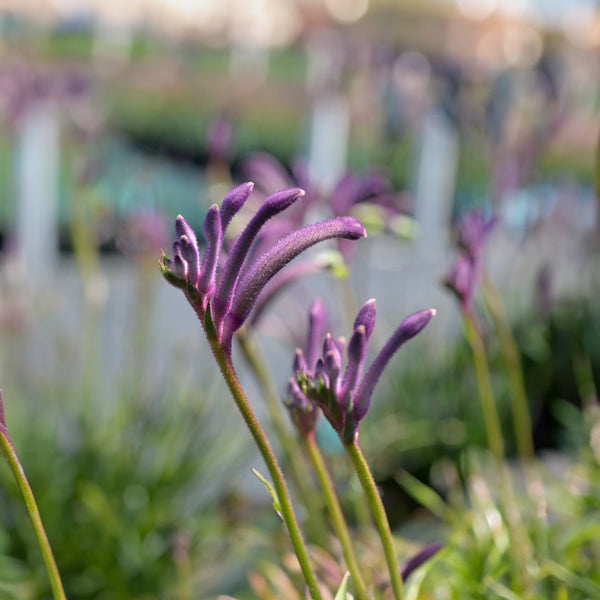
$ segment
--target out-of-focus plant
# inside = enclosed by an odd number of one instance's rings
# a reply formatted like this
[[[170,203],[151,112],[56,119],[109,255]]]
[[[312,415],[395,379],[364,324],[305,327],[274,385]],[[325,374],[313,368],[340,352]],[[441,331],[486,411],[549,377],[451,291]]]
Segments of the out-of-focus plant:
[[[195,597],[194,589],[208,593],[235,589],[244,575],[237,565],[249,560],[245,555],[262,553],[257,535],[247,526],[240,528],[232,485],[245,465],[249,446],[219,409],[217,398],[207,394],[200,404],[190,382],[182,382],[175,358],[170,369],[179,379],[166,384],[173,392],[168,403],[162,402],[162,385],[150,393],[147,386],[132,389],[128,381],[118,382],[101,407],[91,398],[75,407],[63,397],[39,388],[37,394],[44,394],[44,413],[31,415],[32,400],[21,398],[20,407],[11,407],[15,443],[25,448],[21,459],[29,468],[29,475],[54,550],[68,597],[83,599],[100,598],[124,600],[151,596],[187,600]],[[13,556],[19,569],[4,570],[7,563],[0,558],[0,582],[7,584],[14,576],[15,600],[40,600],[47,597],[47,588],[28,548],[32,540],[16,501],[18,490],[2,476],[2,529],[9,539],[0,546],[0,556]],[[70,397],[79,393],[79,385],[64,394]]]
[[[22,496],[40,549],[44,560],[55,600],[66,600],[62,583],[56,563],[40,514],[35,498],[8,432],[5,418],[2,392],[0,389],[0,448],[9,465]]]
[[[477,326],[473,312],[473,299],[481,278],[484,241],[491,231],[495,223],[494,219],[486,220],[478,211],[466,215],[459,225],[459,240],[461,250],[454,265],[445,278],[444,283],[456,296],[459,301],[464,322],[466,337],[472,349],[474,365],[477,378],[484,421],[489,449],[498,462],[504,459],[504,445],[501,426],[492,388],[483,340]]]

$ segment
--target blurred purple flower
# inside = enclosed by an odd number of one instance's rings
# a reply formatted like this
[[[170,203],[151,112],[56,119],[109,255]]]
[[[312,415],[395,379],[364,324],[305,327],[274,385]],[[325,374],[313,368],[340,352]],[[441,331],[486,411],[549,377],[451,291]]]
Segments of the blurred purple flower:
[[[374,360],[362,379],[362,374],[367,352],[367,345],[375,324],[375,300],[369,300],[360,310],[355,320],[352,334],[347,346],[343,340],[336,340],[328,333],[323,343],[321,357],[315,360],[312,353],[308,355],[313,343],[307,344],[306,354],[297,348],[294,364],[295,377],[289,380],[288,390],[292,399],[288,404],[295,422],[298,424],[298,414],[312,410],[311,403],[320,408],[334,429],[345,443],[352,443],[357,437],[359,423],[368,412],[374,389],[390,359],[404,343],[417,335],[435,315],[435,310],[429,309],[415,313],[404,319]],[[314,339],[314,325],[309,326],[309,340]],[[343,363],[344,349],[347,356],[345,371]],[[306,433],[305,429],[300,429],[301,433]]]
[[[216,205],[211,206],[204,220],[203,231],[207,242],[202,261],[196,235],[181,215],[176,218],[177,239],[173,244],[173,258],[169,259],[163,254],[160,261],[161,270],[167,281],[183,290],[188,300],[204,324],[207,313],[214,327],[219,344],[230,353],[232,336],[247,320],[261,292],[276,274],[294,258],[310,247],[324,240],[341,237],[349,239],[358,239],[366,235],[364,228],[358,220],[351,217],[339,217],[305,226],[285,235],[258,256],[253,254],[252,249],[262,228],[270,219],[291,206],[304,195],[303,190],[296,188],[282,190],[267,197],[235,242],[225,262],[221,260],[223,238],[227,225],[248,199],[253,189],[253,183],[244,183],[227,194],[220,208]]]
[[[169,239],[169,226],[167,218],[164,213],[151,209],[141,209],[129,215],[125,220],[119,232],[116,242],[117,246],[124,254],[145,255],[157,252],[166,245]]]
[[[206,146],[207,158],[210,163],[222,163],[227,161],[231,147],[232,129],[231,124],[227,118],[223,117],[218,117],[208,124],[206,136]]]
[[[298,186],[306,190],[306,200],[291,213],[293,225],[297,227],[302,223],[310,206],[317,202],[326,203],[334,217],[351,214],[358,204],[374,205],[385,212],[385,222],[389,222],[389,218],[401,211],[399,195],[395,193],[388,178],[374,171],[363,174],[349,171],[339,179],[330,193],[326,193],[317,186],[310,176],[306,161],[296,160],[289,170],[270,154],[263,152],[256,152],[243,161],[241,168],[242,174],[257,183],[257,187],[266,195],[276,189],[293,186]],[[337,239],[338,249],[347,261],[350,257],[350,246],[345,240]]]
[[[408,579],[409,575],[433,556],[443,547],[443,543],[434,543],[425,547],[407,561],[402,569],[401,575],[404,582]]]
[[[22,59],[8,61],[0,71],[0,115],[11,128],[17,129],[24,117],[33,106],[46,102],[55,103],[66,109],[69,115],[82,131],[95,130],[99,119],[90,105],[92,81],[88,74],[72,69],[42,69]]]
[[[473,258],[477,260],[481,257],[484,244],[497,223],[497,219],[495,215],[486,219],[482,212],[476,210],[472,210],[464,214],[459,221],[457,226],[458,236],[458,244],[464,250]]]
[[[485,242],[498,221],[494,217],[487,219],[478,211],[472,211],[465,214],[460,220],[457,227],[458,235],[458,244],[461,249],[454,264],[443,279],[443,284],[455,294],[459,301],[464,312],[470,312],[476,289],[481,277],[483,250]]]

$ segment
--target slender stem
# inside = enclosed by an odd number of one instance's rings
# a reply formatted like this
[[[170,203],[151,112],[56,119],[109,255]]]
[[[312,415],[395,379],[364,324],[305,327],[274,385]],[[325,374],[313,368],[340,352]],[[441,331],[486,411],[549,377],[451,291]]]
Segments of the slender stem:
[[[343,443],[352,461],[370,506],[380,536],[389,573],[394,600],[403,600],[403,589],[401,576],[397,561],[393,538],[385,510],[378,490],[366,460],[357,441]]]
[[[523,373],[519,353],[504,306],[498,292],[489,277],[484,277],[482,286],[482,290],[498,335],[506,367],[511,394],[513,418],[513,423],[518,451],[521,458],[525,460],[531,460],[534,455],[531,421],[523,379]]]
[[[365,584],[357,561],[355,556],[346,522],[333,483],[315,439],[314,432],[311,432],[303,438],[308,455],[323,491],[334,529],[340,542],[348,570],[350,574],[357,600],[368,600]]]
[[[513,335],[509,320],[500,295],[489,276],[484,275],[482,283],[482,291],[499,337],[510,386],[514,429],[517,446],[525,478],[525,484],[529,495],[536,505],[536,520],[533,524],[536,534],[538,554],[542,556],[547,556],[547,549],[545,520],[548,508],[543,483],[538,470],[533,460],[535,456],[531,422],[521,362],[518,348]]]
[[[520,517],[507,467],[504,463],[504,445],[500,421],[492,389],[489,370],[484,345],[471,313],[465,310],[464,319],[467,339],[471,347],[479,390],[484,421],[489,449],[496,462],[500,478],[500,486],[509,532],[513,541],[510,545],[510,549],[515,569],[512,574],[514,587],[522,589],[527,585],[529,577],[524,566],[531,555],[531,544],[524,534],[523,528],[520,522]]]
[[[54,599],[57,600],[66,600],[66,598],[59,573],[41,518],[34,496],[23,469],[21,465],[13,445],[7,433],[2,431],[2,427],[0,424],[0,447],[5,457],[8,462],[23,497],[43,558],[47,570]]]
[[[483,342],[470,312],[464,312],[464,319],[466,335],[472,351],[475,370],[478,385],[487,440],[490,451],[497,461],[501,461],[504,456],[504,446],[500,421],[492,390],[489,371]]]
[[[295,514],[285,479],[276,457],[262,428],[250,406],[241,386],[230,357],[221,347],[214,331],[206,326],[207,337],[214,355],[231,393],[262,455],[271,476],[273,484],[277,494],[282,517],[287,527],[296,556],[310,593],[313,600],[323,600],[317,581],[311,566],[308,554]]]
[[[258,344],[241,329],[236,336],[245,357],[262,389],[270,419],[279,436],[284,454],[287,460],[295,487],[305,505],[307,513],[306,526],[312,540],[323,546],[328,529],[323,514],[323,504],[317,492],[300,446],[295,436],[290,434],[283,421],[279,399],[270,372],[266,367],[266,360]]]

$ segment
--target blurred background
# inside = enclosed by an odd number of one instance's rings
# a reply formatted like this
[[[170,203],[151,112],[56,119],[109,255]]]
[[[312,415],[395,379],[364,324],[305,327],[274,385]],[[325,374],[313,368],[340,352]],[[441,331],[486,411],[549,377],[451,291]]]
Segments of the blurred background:
[[[175,216],[180,213],[200,232],[204,212],[236,183],[255,179],[267,194],[289,184],[310,188],[312,221],[336,211],[327,201],[344,175],[377,175],[385,180],[385,201],[348,207],[368,225],[369,237],[347,258],[350,288],[331,284],[331,273],[311,274],[277,302],[258,328],[282,394],[310,300],[316,292],[326,297],[337,334],[348,333],[352,313],[345,300],[378,298],[378,342],[409,312],[435,306],[439,315],[383,383],[371,423],[365,421],[364,446],[401,524],[414,508],[392,482],[399,464],[429,482],[441,459],[457,460],[463,450],[484,440],[457,307],[441,283],[455,252],[455,222],[465,211],[476,209],[499,218],[486,250],[486,267],[504,298],[521,353],[538,451],[576,447],[580,405],[595,390],[600,359],[598,208],[594,187],[599,95],[600,11],[596,0],[288,0],[161,1],[5,0],[0,2],[0,377],[10,431],[35,490],[71,598],[205,598],[220,592],[244,594],[247,570],[259,555],[269,556],[270,500],[248,471],[259,464],[212,364],[198,324],[181,294],[162,281],[157,265],[161,247],[169,254]],[[7,469],[0,470],[0,597],[21,599],[49,597],[44,572]],[[239,364],[260,413],[260,395]]]

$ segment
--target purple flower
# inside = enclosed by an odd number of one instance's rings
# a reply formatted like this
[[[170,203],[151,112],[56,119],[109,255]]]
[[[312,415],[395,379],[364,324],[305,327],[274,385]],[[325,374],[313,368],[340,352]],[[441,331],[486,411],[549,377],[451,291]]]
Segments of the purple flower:
[[[326,203],[334,216],[350,215],[357,205],[376,205],[379,213],[383,212],[388,219],[401,211],[400,196],[394,192],[390,180],[379,172],[369,172],[365,174],[349,172],[341,176],[330,193],[326,193],[317,186],[310,176],[308,166],[305,162],[296,160],[289,170],[270,154],[262,152],[258,152],[251,155],[243,161],[241,168],[243,173],[257,183],[257,187],[265,194],[274,189],[298,185],[306,190],[307,197],[301,206],[297,205],[293,211],[292,224],[299,226],[305,217],[307,209],[315,202],[320,201]],[[338,239],[337,243],[339,251],[347,261],[351,255],[351,247],[344,239]]]
[[[294,399],[290,405],[293,417],[296,410],[307,410],[307,405],[311,403],[319,407],[344,442],[351,443],[357,438],[359,421],[367,414],[375,386],[388,362],[404,343],[418,334],[427,324],[435,314],[435,310],[430,309],[421,311],[409,316],[402,322],[376,357],[363,377],[362,375],[367,351],[367,344],[375,324],[375,300],[369,300],[360,310],[355,320],[352,334],[346,348],[347,359],[345,370],[343,365],[344,344],[327,334],[323,343],[321,357],[314,362],[309,362],[302,350],[297,350],[294,365],[295,377],[290,379],[289,389]],[[309,340],[313,337],[312,326],[309,331]]]
[[[443,544],[439,543],[434,543],[425,547],[407,561],[402,569],[401,575],[404,582],[407,580],[410,574],[436,554],[439,550],[443,548]]]
[[[316,298],[309,309],[308,328],[308,335],[304,350],[297,349],[294,362],[294,370],[307,376],[311,376],[314,374],[325,321],[325,311],[321,299]],[[288,394],[286,403],[294,422],[303,437],[313,430],[320,413],[319,408],[309,400],[300,388],[296,379],[291,378],[288,383]]]
[[[351,217],[339,217],[305,226],[289,233],[262,252],[253,252],[254,245],[259,244],[259,232],[269,220],[292,205],[304,195],[303,190],[296,188],[279,191],[266,198],[236,241],[226,260],[222,260],[224,233],[231,220],[249,198],[253,188],[253,183],[245,183],[232,190],[225,198],[220,208],[216,205],[210,206],[202,226],[207,245],[201,258],[196,234],[181,215],[176,218],[176,232],[178,237],[173,244],[173,258],[169,259],[163,254],[160,261],[161,270],[167,281],[183,290],[188,300],[204,323],[206,317],[210,318],[219,343],[229,351],[233,334],[241,327],[248,318],[261,292],[274,276],[294,258],[308,248],[322,241],[333,238],[358,239],[366,236],[364,228],[358,220]]]
[[[459,221],[457,226],[459,246],[469,254],[473,259],[479,259],[482,253],[484,243],[491,233],[497,223],[497,219],[494,215],[490,218],[486,219],[482,212],[474,210],[464,214]]]
[[[495,226],[497,221],[495,217],[486,220],[480,212],[472,211],[463,215],[458,224],[458,243],[461,250],[454,265],[450,268],[443,281],[444,285],[454,293],[460,301],[461,307],[464,312],[470,311],[477,286],[481,277],[483,248],[486,240]]]
[[[459,254],[454,265],[450,269],[443,280],[443,284],[456,295],[464,312],[469,312],[471,308],[474,295],[480,277],[479,262],[475,260],[465,252]]]

